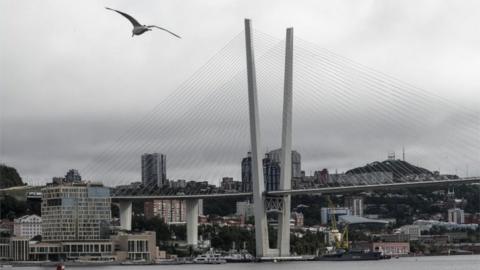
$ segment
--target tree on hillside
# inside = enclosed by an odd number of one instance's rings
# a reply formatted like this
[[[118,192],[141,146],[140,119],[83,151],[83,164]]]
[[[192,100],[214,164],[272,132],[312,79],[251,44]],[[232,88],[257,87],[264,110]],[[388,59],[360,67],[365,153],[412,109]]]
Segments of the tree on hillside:
[[[20,176],[15,168],[7,166],[3,164],[0,164],[0,188],[7,188],[16,186],[20,186],[24,185],[24,184]]]

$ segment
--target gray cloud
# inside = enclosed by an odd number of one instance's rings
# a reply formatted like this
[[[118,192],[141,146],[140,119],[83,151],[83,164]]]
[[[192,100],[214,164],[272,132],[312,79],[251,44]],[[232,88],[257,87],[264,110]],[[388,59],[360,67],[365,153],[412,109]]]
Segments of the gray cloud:
[[[298,36],[409,82],[431,92],[419,91],[397,98],[389,87],[374,89],[357,73],[351,70],[335,73],[324,69],[332,67],[313,57],[308,44],[295,41],[304,50],[296,52],[295,78],[294,147],[302,154],[304,170],[309,171],[325,168],[343,170],[386,157],[387,152],[406,146],[408,160],[431,169],[463,173],[467,164],[471,173],[480,174],[478,108],[480,80],[476,73],[480,66],[477,3],[449,1],[346,1],[326,2],[308,1],[301,4],[288,1],[189,1],[180,3],[172,1],[134,3],[127,1],[41,1],[1,1],[0,6],[0,105],[0,161],[18,168],[28,181],[45,181],[52,176],[64,174],[68,168],[78,168],[90,178],[99,178],[109,183],[127,182],[139,179],[140,155],[144,152],[167,152],[169,177],[217,181],[222,176],[230,175],[239,178],[240,160],[248,150],[248,121],[244,67],[243,39],[241,34],[227,46],[225,54],[219,55],[190,80],[193,86],[179,86],[230,40],[242,30],[244,16],[253,18],[255,27],[274,36],[283,37],[285,27],[293,25]],[[263,148],[267,150],[279,147],[283,74],[281,65],[283,45],[276,39],[258,33],[257,52]],[[175,40],[158,32],[131,39],[128,21],[104,10],[103,6],[110,6],[130,12],[142,21],[163,25],[181,34],[183,40]],[[309,74],[305,63],[313,65],[319,74]],[[344,78],[344,82],[335,81],[335,75]]]

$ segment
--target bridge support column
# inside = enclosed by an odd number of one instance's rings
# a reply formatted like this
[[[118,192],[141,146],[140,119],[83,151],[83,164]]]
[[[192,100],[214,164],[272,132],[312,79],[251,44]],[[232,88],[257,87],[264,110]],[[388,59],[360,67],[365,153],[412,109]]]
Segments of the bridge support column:
[[[120,225],[121,229],[128,231],[131,231],[132,225],[132,201],[120,201],[119,203],[120,221]]]
[[[187,200],[186,201],[186,217],[187,240],[187,244],[196,247],[198,244],[198,226],[199,204],[199,200],[197,199],[189,199]]]
[[[258,258],[266,256],[269,254],[268,227],[266,215],[265,204],[263,195],[264,191],[264,180],[262,158],[260,143],[260,128],[258,110],[257,90],[255,64],[252,38],[251,33],[251,24],[249,19],[245,19],[245,33],[247,66],[248,88],[249,114],[251,148],[252,158],[251,162],[252,168],[253,200],[254,206],[255,228],[256,250],[256,255]]]
[[[293,51],[293,28],[288,28],[286,35],[285,67],[284,82],[283,118],[282,121],[282,135],[280,185],[280,190],[287,190],[291,189],[292,165],[292,103]],[[283,207],[279,215],[279,222],[277,244],[280,256],[290,256],[290,219],[291,213],[290,209],[291,205],[291,195],[284,195],[282,199],[283,201]]]

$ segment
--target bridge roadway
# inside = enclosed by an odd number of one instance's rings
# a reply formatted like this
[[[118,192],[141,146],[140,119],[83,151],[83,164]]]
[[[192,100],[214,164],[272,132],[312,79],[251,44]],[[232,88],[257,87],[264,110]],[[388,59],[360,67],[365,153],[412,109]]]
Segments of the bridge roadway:
[[[360,192],[379,190],[392,190],[406,188],[436,186],[443,186],[451,184],[472,183],[480,182],[480,177],[467,177],[465,178],[442,180],[430,180],[406,182],[395,183],[373,184],[345,186],[312,188],[306,189],[296,189],[284,190],[268,191],[264,192],[264,195],[269,196],[279,196],[287,194],[293,195],[314,194],[332,194],[337,193]],[[252,192],[237,192],[233,193],[220,193],[198,194],[190,194],[170,195],[172,194],[164,195],[160,194],[156,195],[120,195],[112,194],[112,200],[115,201],[150,200],[159,199],[172,199],[189,200],[214,198],[237,197],[245,197],[252,196]]]

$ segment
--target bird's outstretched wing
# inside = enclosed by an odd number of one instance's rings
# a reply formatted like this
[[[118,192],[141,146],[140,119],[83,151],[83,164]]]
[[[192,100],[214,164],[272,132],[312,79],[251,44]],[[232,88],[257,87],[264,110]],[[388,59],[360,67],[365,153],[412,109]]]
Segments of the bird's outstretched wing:
[[[125,13],[111,8],[105,7],[106,9],[117,12],[118,13],[125,17],[132,23],[134,27],[138,26],[142,26],[138,21],[128,14]]]
[[[173,35],[178,38],[182,38],[180,36],[164,28],[154,25],[150,25],[146,27],[151,28],[157,28],[167,32]]]

